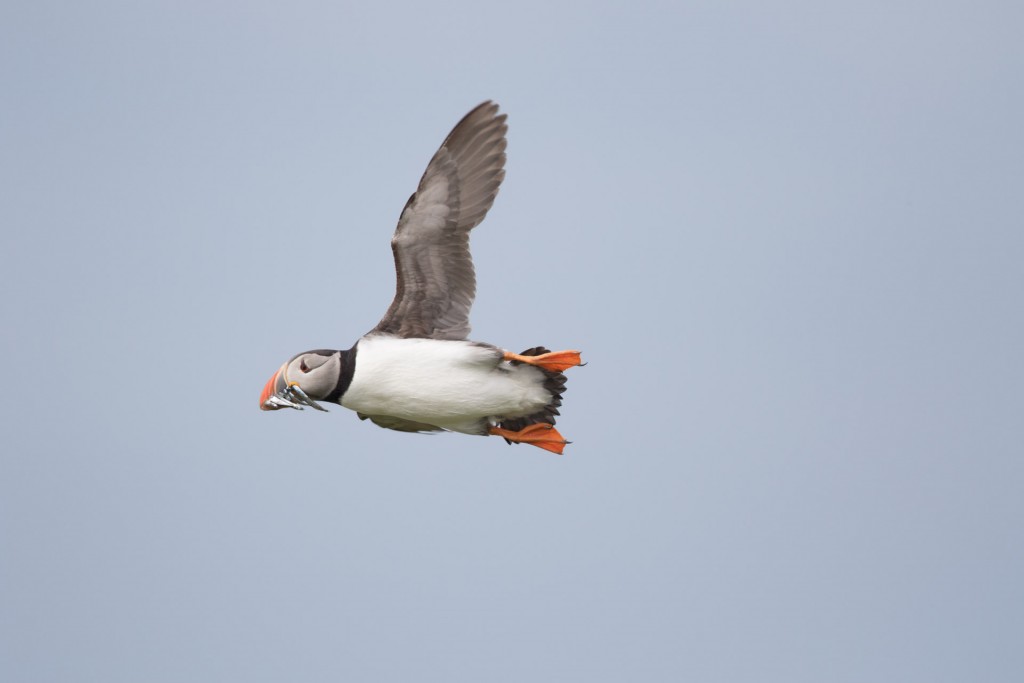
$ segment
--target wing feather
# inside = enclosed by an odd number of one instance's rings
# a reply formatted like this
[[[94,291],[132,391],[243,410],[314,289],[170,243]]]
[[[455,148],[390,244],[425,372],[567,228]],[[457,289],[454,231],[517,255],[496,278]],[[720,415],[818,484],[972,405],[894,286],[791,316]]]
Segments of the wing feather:
[[[444,431],[442,428],[431,425],[389,416],[375,415],[368,415],[356,412],[360,420],[369,420],[380,427],[397,431],[421,433],[439,431]]]
[[[469,245],[469,232],[483,220],[494,201],[504,176],[507,125],[505,114],[498,114],[498,105],[488,101],[476,107],[458,123],[430,161],[416,191],[409,199],[400,217],[392,242],[397,278],[396,295],[387,312],[374,331],[408,338],[465,339],[470,331],[469,314],[475,295],[475,276]]]

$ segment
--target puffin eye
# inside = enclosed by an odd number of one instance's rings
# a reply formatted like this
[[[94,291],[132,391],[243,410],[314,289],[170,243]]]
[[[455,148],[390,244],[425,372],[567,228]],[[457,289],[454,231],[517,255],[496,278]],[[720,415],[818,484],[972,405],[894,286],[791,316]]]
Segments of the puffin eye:
[[[292,367],[295,367],[294,361],[298,359],[298,365],[297,370],[303,374],[307,374],[323,366],[328,358],[314,352],[308,353],[300,354],[298,358],[292,360]]]

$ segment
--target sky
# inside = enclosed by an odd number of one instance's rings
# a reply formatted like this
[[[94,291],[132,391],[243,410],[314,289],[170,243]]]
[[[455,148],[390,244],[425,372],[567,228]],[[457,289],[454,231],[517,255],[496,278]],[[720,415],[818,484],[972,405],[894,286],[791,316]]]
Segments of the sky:
[[[1024,677],[1024,369],[1024,191],[1024,9],[1012,2],[248,2],[99,2],[6,2],[0,10],[0,248],[5,257],[0,344],[10,387],[0,397],[0,681],[55,682],[304,681],[699,681],[703,682],[1018,681]],[[379,320],[394,294],[389,234],[431,155],[462,114],[489,98],[509,115],[507,178],[491,212],[472,237],[479,285],[471,337],[517,351],[536,345],[582,349],[588,366],[571,369],[559,430],[573,442],[562,457],[492,438],[383,431],[345,410],[260,412],[258,393],[281,362],[304,349],[348,347]]]

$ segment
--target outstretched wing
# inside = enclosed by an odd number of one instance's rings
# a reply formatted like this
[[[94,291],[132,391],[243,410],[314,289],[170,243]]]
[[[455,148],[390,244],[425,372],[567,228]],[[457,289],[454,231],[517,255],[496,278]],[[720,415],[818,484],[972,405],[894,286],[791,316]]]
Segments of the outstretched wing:
[[[469,314],[475,295],[475,277],[469,245],[469,231],[483,220],[492,205],[504,176],[506,116],[498,113],[498,106],[489,100],[469,112],[455,127],[430,161],[417,189],[405,206],[392,239],[397,277],[396,295],[386,314],[374,330],[406,338],[465,339],[470,331]]]

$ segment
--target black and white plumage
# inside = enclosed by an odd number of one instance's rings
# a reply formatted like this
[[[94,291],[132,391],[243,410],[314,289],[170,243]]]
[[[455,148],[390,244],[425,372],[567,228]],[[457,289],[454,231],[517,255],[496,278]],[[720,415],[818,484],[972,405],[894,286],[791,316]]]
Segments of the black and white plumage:
[[[475,277],[469,245],[469,232],[482,222],[494,202],[504,175],[507,124],[497,105],[487,101],[471,111],[454,128],[429,163],[416,190],[401,213],[392,241],[397,280],[395,298],[379,324],[347,351],[319,350],[298,354],[283,365],[267,383],[260,400],[262,410],[308,406],[323,410],[317,401],[339,403],[384,428],[409,432],[450,431],[482,435],[500,435],[510,442],[529,443],[560,454],[566,442],[553,427],[565,385],[564,369],[580,363],[578,351],[550,352],[540,346],[516,355],[490,344],[467,340],[470,310],[475,296]]]

